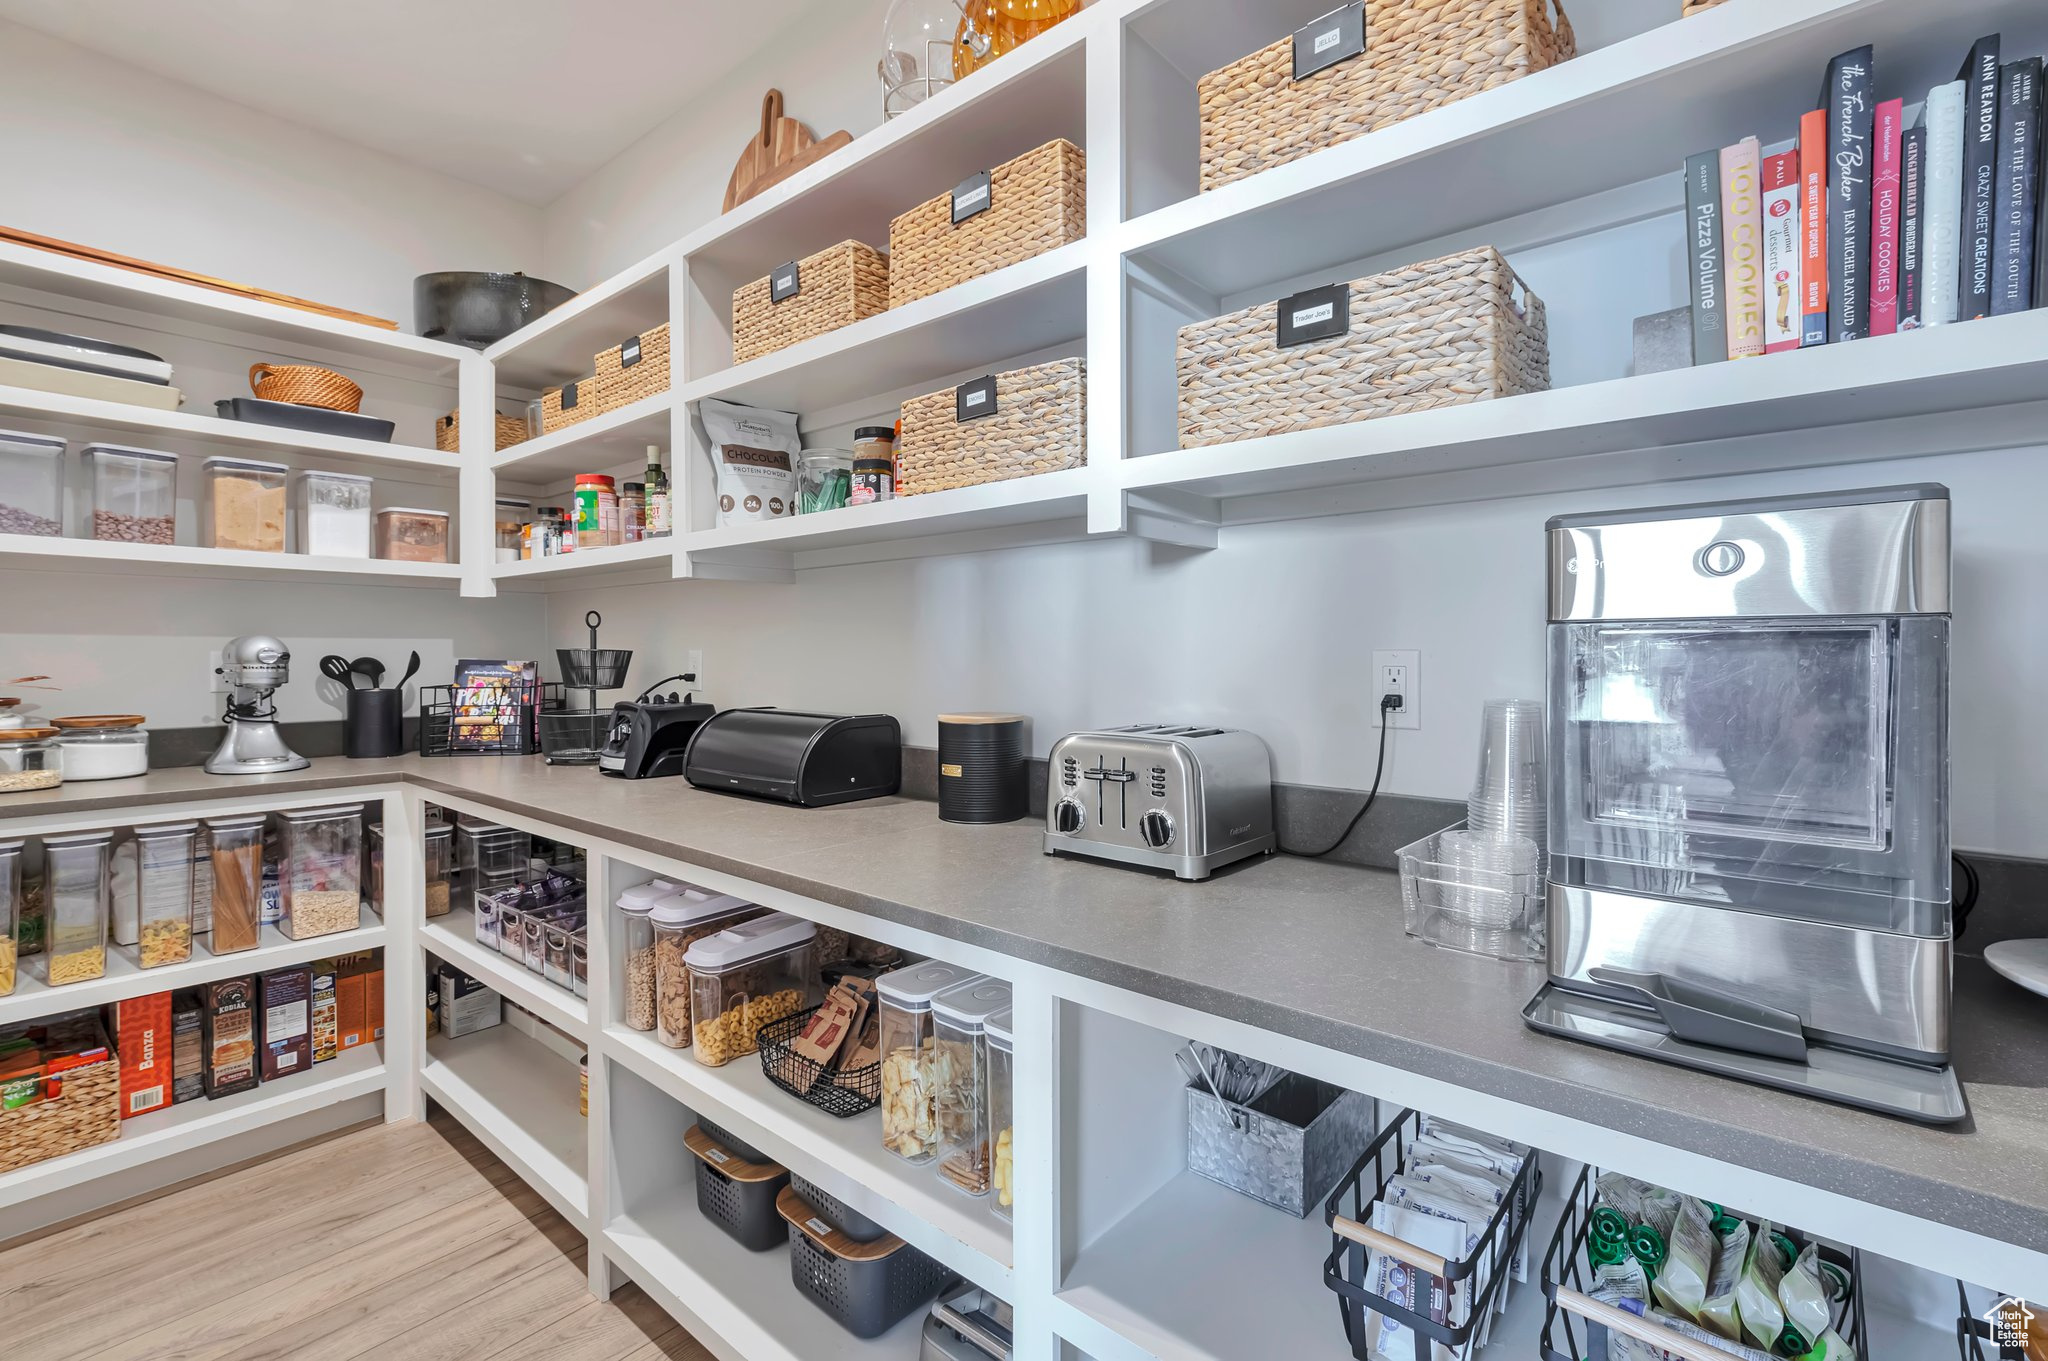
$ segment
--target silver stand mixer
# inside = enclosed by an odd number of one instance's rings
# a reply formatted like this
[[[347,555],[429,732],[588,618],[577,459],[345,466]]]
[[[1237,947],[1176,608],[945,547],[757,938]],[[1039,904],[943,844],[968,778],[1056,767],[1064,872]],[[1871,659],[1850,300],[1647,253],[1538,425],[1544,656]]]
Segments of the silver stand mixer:
[[[224,719],[228,728],[218,748],[204,764],[206,773],[225,775],[254,775],[308,768],[311,761],[289,749],[281,734],[271,696],[289,680],[290,651],[282,641],[269,635],[248,635],[235,638],[225,646],[217,673],[225,678],[230,688]]]

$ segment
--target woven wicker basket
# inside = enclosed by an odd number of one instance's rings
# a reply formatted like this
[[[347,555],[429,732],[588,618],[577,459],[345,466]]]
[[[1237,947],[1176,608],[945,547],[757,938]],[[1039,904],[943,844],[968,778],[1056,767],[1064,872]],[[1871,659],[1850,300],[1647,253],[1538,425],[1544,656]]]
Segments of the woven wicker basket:
[[[628,364],[627,342],[598,353],[594,359],[597,394],[597,412],[607,412],[670,389],[670,325],[664,323],[633,338],[636,357]]]
[[[594,377],[579,382],[546,389],[543,394],[543,434],[549,434],[599,414],[600,398]]]
[[[1269,303],[1181,328],[1178,342],[1179,430],[1182,447],[1196,447],[1548,389],[1549,365],[1544,307],[1494,249],[1483,247],[1348,283],[1348,329],[1344,334],[1283,349],[1277,345],[1277,308]]]
[[[778,302],[771,301],[771,275],[749,283],[734,291],[732,307],[733,362],[742,363],[884,311],[889,307],[889,257],[866,245],[850,239],[797,261],[799,292]]]
[[[507,415],[495,412],[495,448],[501,451],[529,439],[527,423],[523,416]],[[435,445],[440,452],[459,453],[459,410],[439,418],[435,423]]]
[[[61,1074],[61,1093],[0,1114],[0,1174],[114,1140],[120,1133],[119,1064],[111,1057]]]
[[[1682,17],[1687,17],[1704,12],[1725,2],[1725,0],[1685,0],[1682,11]]]
[[[950,190],[893,219],[889,235],[888,307],[893,308],[1080,239],[1085,233],[1085,155],[1075,144],[1058,138],[990,170],[989,208],[954,225]]]
[[[1570,59],[1576,54],[1575,39],[1560,0],[1365,0],[1366,51],[1294,81],[1291,35],[1199,80],[1201,190],[1207,191]]]
[[[1085,372],[1082,358],[1068,358],[995,374],[996,415],[962,422],[956,419],[956,389],[948,389],[907,400],[901,407],[902,431],[897,451],[896,493],[900,496],[921,494],[1079,467],[1085,460]]]
[[[360,386],[338,373],[314,366],[258,363],[250,367],[248,375],[253,394],[261,400],[299,404],[352,413],[359,412],[363,391]]]

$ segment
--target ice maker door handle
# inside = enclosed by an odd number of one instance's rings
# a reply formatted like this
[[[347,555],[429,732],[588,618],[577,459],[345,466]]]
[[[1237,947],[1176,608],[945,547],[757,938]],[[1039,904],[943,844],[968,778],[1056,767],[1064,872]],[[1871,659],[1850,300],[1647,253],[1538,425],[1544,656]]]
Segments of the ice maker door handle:
[[[1677,1039],[1801,1063],[1807,1062],[1807,1046],[1801,1021],[1796,1014],[1739,997],[1712,987],[1658,973],[1597,966],[1587,971],[1592,981],[1645,998]]]

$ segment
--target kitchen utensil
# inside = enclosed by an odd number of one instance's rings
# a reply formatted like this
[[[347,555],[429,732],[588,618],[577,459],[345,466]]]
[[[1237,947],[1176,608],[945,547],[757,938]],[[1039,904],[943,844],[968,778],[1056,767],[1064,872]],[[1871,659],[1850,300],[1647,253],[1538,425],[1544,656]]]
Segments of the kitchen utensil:
[[[0,324],[0,355],[21,360],[98,375],[168,385],[173,367],[154,353],[97,339],[31,327]]]
[[[803,123],[785,116],[781,90],[771,88],[764,97],[759,130],[738,160],[724,195],[723,211],[731,211],[734,207],[852,142],[852,135],[843,129],[819,141]]]
[[[335,654],[329,654],[320,658],[319,667],[323,675],[352,691],[357,689],[353,670],[347,660]]]
[[[1984,960],[2002,976],[2034,993],[2048,997],[2048,938],[2000,941],[1984,948]]]
[[[365,676],[369,681],[367,688],[374,689],[380,687],[382,677],[385,671],[384,665],[377,659],[368,656],[355,659],[349,663],[350,671]]]
[[[450,271],[416,275],[413,286],[415,325],[419,336],[448,341],[481,351],[576,296],[573,289],[521,273]]]
[[[261,400],[311,406],[350,413],[358,413],[364,390],[359,385],[337,372],[317,366],[260,362],[249,367],[248,378],[253,393]]]
[[[1049,757],[1048,805],[1042,847],[1047,854],[1064,852],[1144,867],[1170,869],[1179,879],[1202,879],[1230,862],[1275,850],[1270,757],[1261,739],[1247,732],[1195,726],[1137,724],[1075,733],[1056,742]]]
[[[401,692],[418,672],[421,664],[421,658],[416,649],[409,653],[407,666],[395,688]]]
[[[896,794],[901,785],[901,733],[896,719],[886,715],[845,716],[765,708],[744,708],[723,711],[699,725],[684,756],[684,775],[695,787],[768,797],[808,808]]]
[[[279,639],[265,635],[245,635],[231,640],[222,650],[223,664],[216,670],[231,687],[223,718],[228,727],[220,744],[203,766],[207,773],[228,775],[261,774],[301,769],[310,765],[308,759],[292,751],[282,737],[272,696],[289,680],[290,649]]]
[[[931,1306],[922,1331],[918,1361],[1011,1361],[1014,1344],[1012,1307],[991,1293],[964,1281],[948,1288]],[[792,1186],[817,1209],[814,1195],[792,1178]]]
[[[1230,1112],[1230,1119],[1234,1128],[1242,1128],[1242,1116],[1237,1104],[1225,1101],[1214,1079],[1208,1072],[1199,1058],[1191,1055],[1192,1046],[1175,1051],[1174,1058],[1192,1088],[1196,1083],[1204,1086]]]
[[[392,321],[208,276],[14,228],[0,227],[0,241],[12,242],[94,263],[138,272],[169,280],[306,311],[354,323],[395,331],[398,324]]]
[[[215,400],[216,412],[219,418],[388,443],[396,429],[393,422],[351,412],[250,397],[235,397]]]
[[[1921,485],[1556,518],[1547,525],[1550,678],[1547,926],[1551,984],[1524,1013],[1536,1028],[1856,1106],[1939,1124],[1968,1113],[1949,1058],[1954,923],[1949,821],[1950,509],[1947,488]],[[1718,1017],[1745,1023],[1760,1012],[1787,1018],[1798,1050],[1771,1035],[1734,1047]],[[1507,769],[1525,769],[1535,758],[1507,750]],[[1491,784],[1481,792],[1507,801],[1511,789]]]

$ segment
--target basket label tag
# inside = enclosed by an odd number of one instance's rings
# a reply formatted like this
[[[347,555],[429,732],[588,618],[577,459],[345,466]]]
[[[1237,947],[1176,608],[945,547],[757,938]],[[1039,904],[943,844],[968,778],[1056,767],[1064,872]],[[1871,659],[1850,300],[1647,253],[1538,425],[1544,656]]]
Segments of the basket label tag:
[[[1281,299],[1277,305],[1277,347],[1285,348],[1344,335],[1348,332],[1348,283],[1339,282],[1309,290]]]
[[[822,1240],[831,1237],[832,1227],[816,1217],[808,1217],[805,1221],[806,1226],[814,1236]]]
[[[715,1147],[710,1147],[705,1150],[707,1157],[720,1164],[724,1164],[729,1161],[728,1155],[722,1150]]]
[[[563,410],[574,409],[578,404],[578,384],[574,383],[563,384],[561,389],[560,406]]]
[[[635,335],[622,342],[621,349],[621,368],[628,368],[636,365],[640,362],[642,357],[640,336]]]
[[[956,387],[956,424],[995,415],[997,410],[996,376],[992,374]]]
[[[987,210],[991,205],[991,189],[990,172],[982,171],[961,182],[951,193],[951,223],[957,225]]]
[[[1292,77],[1296,81],[1365,52],[1367,44],[1364,0],[1355,1],[1325,15],[1296,31],[1292,41],[1293,66]]]
[[[795,260],[774,268],[770,276],[770,294],[771,304],[799,295],[801,289],[799,264]]]

